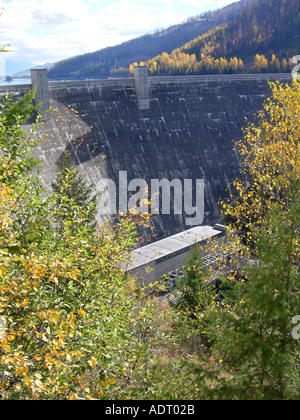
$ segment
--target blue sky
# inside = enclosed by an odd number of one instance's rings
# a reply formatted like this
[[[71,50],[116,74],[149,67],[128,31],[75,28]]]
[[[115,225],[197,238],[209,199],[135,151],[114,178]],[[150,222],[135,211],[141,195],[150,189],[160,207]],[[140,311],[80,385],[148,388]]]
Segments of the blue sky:
[[[53,62],[88,52],[92,52],[108,46],[112,46],[141,35],[165,28],[173,24],[180,23],[189,17],[197,15],[205,11],[214,10],[234,2],[234,0],[126,0],[0,0],[0,7],[4,8],[0,28],[0,45],[9,44],[10,53],[5,54],[6,63],[14,62],[40,64],[48,62]]]

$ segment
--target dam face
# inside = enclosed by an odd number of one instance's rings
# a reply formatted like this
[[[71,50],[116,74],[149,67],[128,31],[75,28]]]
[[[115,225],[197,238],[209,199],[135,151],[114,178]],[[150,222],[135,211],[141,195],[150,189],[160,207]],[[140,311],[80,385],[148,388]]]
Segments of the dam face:
[[[42,164],[41,175],[45,189],[49,189],[52,181],[55,177],[58,162],[67,149],[71,150],[76,164],[89,183],[93,184],[99,193],[103,193],[105,189],[101,180],[110,178],[117,186],[117,193],[121,173],[126,173],[127,182],[136,179],[143,179],[149,186],[153,179],[181,180],[182,186],[187,178],[193,182],[193,198],[196,193],[195,188],[196,180],[204,180],[204,204],[203,225],[211,225],[220,220],[218,201],[230,193],[230,187],[235,179],[240,176],[241,163],[234,147],[234,141],[242,139],[241,128],[246,125],[246,121],[254,121],[254,114],[261,110],[265,101],[271,94],[269,81],[291,82],[291,75],[241,75],[165,77],[148,78],[146,93],[150,97],[140,99],[133,78],[92,81],[65,82],[49,83],[50,103],[52,109],[38,132],[41,144],[35,151]],[[151,216],[150,222],[157,239],[171,235],[190,228],[186,223],[186,214],[174,214],[171,201],[171,214],[158,214]],[[14,89],[16,97],[23,94],[25,88],[19,86]],[[72,114],[71,109],[77,112]]]

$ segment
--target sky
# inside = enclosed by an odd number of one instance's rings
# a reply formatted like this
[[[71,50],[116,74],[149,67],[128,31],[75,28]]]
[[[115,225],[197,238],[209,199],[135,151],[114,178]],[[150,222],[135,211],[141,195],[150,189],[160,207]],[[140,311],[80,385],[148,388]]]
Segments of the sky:
[[[181,23],[186,19],[200,14],[203,12],[223,7],[237,0],[99,0],[0,0],[0,8],[3,8],[3,14],[0,18],[0,47],[9,44],[9,53],[1,54],[2,70],[6,61],[6,70],[10,70],[14,66],[19,65],[21,71],[26,69],[21,66],[28,64],[42,65],[46,63],[53,62],[116,45],[139,36],[169,27],[171,25]]]

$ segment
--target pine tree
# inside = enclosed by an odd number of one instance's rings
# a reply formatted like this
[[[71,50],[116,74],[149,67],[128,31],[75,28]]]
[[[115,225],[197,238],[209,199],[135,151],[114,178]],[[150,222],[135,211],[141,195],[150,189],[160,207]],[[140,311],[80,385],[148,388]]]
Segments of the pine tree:
[[[231,379],[224,384],[220,383],[219,393],[226,399],[276,399],[299,398],[300,391],[299,352],[299,342],[292,337],[292,320],[295,315],[300,314],[299,291],[298,256],[297,242],[299,238],[300,214],[300,203],[298,194],[287,212],[282,212],[280,206],[274,205],[268,214],[268,226],[262,227],[261,232],[255,233],[255,241],[257,256],[257,263],[245,269],[249,282],[237,283],[234,288],[236,303],[232,310],[219,313],[217,324],[211,324],[212,329],[210,336],[215,338],[218,344],[214,347],[220,359],[224,361],[226,368],[234,373]]]
[[[62,159],[60,163],[60,168],[58,172],[57,179],[51,184],[55,199],[54,206],[56,207],[57,221],[60,230],[63,230],[63,225],[67,218],[72,220],[74,224],[82,224],[89,222],[91,230],[95,230],[96,226],[95,218],[97,211],[97,195],[92,193],[93,186],[87,184],[84,178],[76,168],[72,160],[70,152],[67,152]],[[72,211],[69,210],[71,206]]]
[[[209,336],[214,343],[214,350],[222,362],[232,374],[225,380],[214,377],[217,384],[213,390],[226,399],[299,399],[300,391],[300,363],[299,342],[293,336],[293,319],[300,314],[299,292],[300,218],[300,172],[299,139],[300,127],[298,118],[300,87],[299,82],[294,81],[292,86],[272,84],[273,96],[264,106],[265,114],[260,112],[260,123],[257,128],[252,124],[247,127],[244,140],[240,145],[240,153],[243,158],[244,164],[252,179],[252,189],[247,189],[243,182],[237,181],[240,200],[227,208],[226,213],[236,219],[234,226],[237,231],[242,220],[247,221],[248,233],[251,239],[251,253],[254,258],[250,264],[244,268],[248,281],[235,284],[234,288],[235,304],[230,310],[221,311],[216,314],[215,322],[211,322]]]
[[[175,299],[170,300],[170,305],[174,310],[174,315],[172,327],[174,332],[183,346],[197,353],[206,352],[210,345],[210,340],[208,339],[207,332],[211,304],[214,304],[217,296],[215,287],[207,281],[208,273],[204,266],[204,262],[198,245],[194,244],[187,257],[184,261],[182,277],[178,278],[176,284],[178,290],[172,291]]]
[[[197,311],[202,309],[199,297],[203,294],[204,288],[204,278],[206,274],[204,268],[203,258],[200,253],[199,247],[195,244],[192,248],[188,256],[184,262],[183,271],[183,276],[177,280],[177,287],[180,293],[175,306],[177,310],[182,310],[190,313],[192,318]]]

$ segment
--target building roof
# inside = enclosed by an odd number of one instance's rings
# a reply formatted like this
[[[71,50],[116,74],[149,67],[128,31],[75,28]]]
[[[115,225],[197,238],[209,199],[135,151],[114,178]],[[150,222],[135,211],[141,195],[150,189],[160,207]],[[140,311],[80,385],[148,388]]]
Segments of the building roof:
[[[171,255],[174,254],[183,252],[192,245],[196,243],[206,242],[207,239],[221,234],[223,232],[210,226],[198,226],[166,238],[137,249],[132,252],[131,257],[131,263],[127,269],[129,271],[133,269],[150,263]]]

